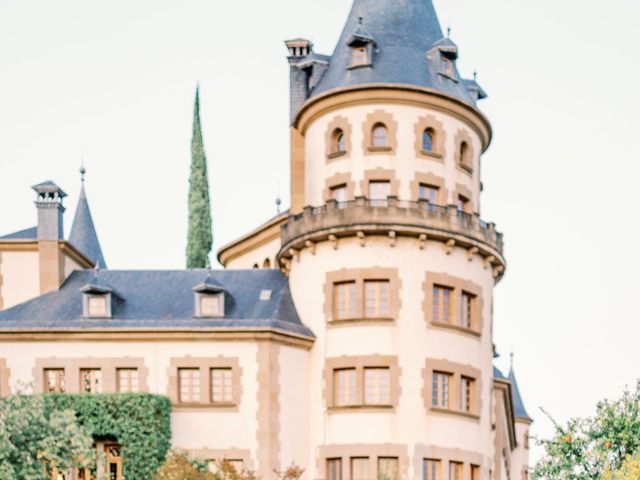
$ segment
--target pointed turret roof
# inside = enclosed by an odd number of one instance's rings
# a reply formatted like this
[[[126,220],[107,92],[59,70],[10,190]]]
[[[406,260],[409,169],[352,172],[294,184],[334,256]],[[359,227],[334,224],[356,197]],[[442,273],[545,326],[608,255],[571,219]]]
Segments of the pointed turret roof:
[[[106,264],[97,235],[84,188],[84,169],[81,169],[82,177],[82,186],[69,238],[69,242],[81,252],[99,268],[106,268]]]
[[[453,79],[439,74],[442,67],[440,57],[428,53],[440,45],[452,43],[444,36],[431,0],[354,0],[353,7],[332,57],[327,71],[317,86],[311,93],[312,97],[330,90],[367,84],[389,84],[414,86],[433,89],[460,99],[471,104],[475,103],[456,70]],[[373,65],[366,68],[350,68],[352,60],[352,52],[349,44],[354,37],[362,34],[364,31],[375,43]]]
[[[515,415],[517,419],[529,421],[532,421],[532,419],[527,412],[519,389],[514,370],[512,362],[508,378],[512,385],[512,389],[513,395]]]

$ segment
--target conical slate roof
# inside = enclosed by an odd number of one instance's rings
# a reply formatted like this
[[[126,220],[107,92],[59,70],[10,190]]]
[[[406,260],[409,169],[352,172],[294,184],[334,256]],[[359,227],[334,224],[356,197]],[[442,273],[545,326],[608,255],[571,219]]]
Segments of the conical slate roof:
[[[415,86],[433,89],[456,97],[468,103],[474,103],[456,68],[454,80],[441,75],[441,59],[439,55],[427,55],[447,40],[443,35],[436,13],[431,0],[354,0],[352,9],[339,41],[333,54],[327,71],[311,93],[311,97],[333,89],[368,84],[390,84]],[[352,52],[349,44],[353,36],[365,31],[374,41],[373,66],[360,68],[350,68],[352,61]]]
[[[106,268],[106,263],[101,248],[92,218],[83,184],[81,190],[69,238],[69,242],[100,268]]]
[[[513,366],[512,366],[509,373],[508,380],[511,382],[513,395],[515,415],[517,419],[522,419],[532,421],[532,419],[527,412],[520,392],[514,371]]]

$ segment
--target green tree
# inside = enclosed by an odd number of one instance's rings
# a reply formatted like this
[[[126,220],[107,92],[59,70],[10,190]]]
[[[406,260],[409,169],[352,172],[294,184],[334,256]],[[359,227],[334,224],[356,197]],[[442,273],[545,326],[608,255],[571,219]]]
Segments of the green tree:
[[[630,458],[640,453],[640,382],[633,391],[625,391],[620,399],[613,401],[604,401],[598,404],[595,417],[572,419],[565,425],[555,424],[555,433],[552,438],[540,442],[544,449],[544,455],[533,470],[533,479],[558,480],[598,480],[608,474],[610,479],[615,480],[640,477],[617,477],[618,471],[623,476],[626,462],[634,462]]]
[[[28,396],[20,394],[0,400],[0,479],[5,480],[50,480],[50,473],[54,468],[61,472],[74,467],[87,467],[95,463],[94,451],[92,447],[93,439],[87,430],[79,424],[74,411],[68,410],[54,411],[48,414],[42,396]]]
[[[200,114],[199,87],[197,87],[194,107],[193,128],[191,146],[191,168],[189,184],[189,212],[188,241],[186,254],[187,258],[187,268],[204,268],[208,266],[209,261],[208,257],[213,245],[212,224],[207,167],[207,163],[203,141]]]

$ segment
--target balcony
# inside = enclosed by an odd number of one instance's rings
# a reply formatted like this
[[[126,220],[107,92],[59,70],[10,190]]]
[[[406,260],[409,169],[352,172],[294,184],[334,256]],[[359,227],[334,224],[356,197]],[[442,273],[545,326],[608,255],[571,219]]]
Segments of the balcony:
[[[431,204],[427,201],[402,201],[390,196],[387,200],[371,200],[358,196],[354,201],[344,202],[328,201],[326,205],[319,207],[306,207],[302,213],[290,217],[281,227],[282,248],[279,255],[282,258],[291,258],[294,252],[318,242],[329,240],[335,242],[344,237],[355,236],[362,238],[371,235],[388,235],[392,240],[400,236],[442,241],[451,247],[458,246],[480,254],[491,263],[504,266],[502,234],[496,231],[494,224],[482,221],[477,215],[461,212],[454,205],[442,206]]]

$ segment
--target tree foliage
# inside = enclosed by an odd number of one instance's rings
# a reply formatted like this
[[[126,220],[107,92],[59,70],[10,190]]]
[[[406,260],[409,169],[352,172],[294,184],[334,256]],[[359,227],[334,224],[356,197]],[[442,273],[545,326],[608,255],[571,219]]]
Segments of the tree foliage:
[[[212,224],[207,167],[207,162],[204,148],[200,118],[199,89],[197,89],[194,108],[193,129],[191,147],[191,170],[189,184],[189,210],[188,241],[186,254],[187,258],[187,268],[207,268],[209,261],[209,255],[213,245]]]
[[[634,458],[640,451],[640,382],[633,391],[625,391],[620,399],[613,401],[604,401],[598,404],[595,416],[581,419],[572,419],[565,425],[555,424],[555,434],[551,439],[540,442],[545,451],[543,458],[537,464],[533,472],[533,478],[553,480],[578,480],[601,479],[605,475],[614,480],[639,477],[616,477],[633,467]]]
[[[78,423],[74,409],[50,410],[42,396],[30,396],[19,394],[0,400],[0,479],[5,480],[50,480],[50,472],[56,469],[63,471],[71,468],[88,466],[95,463],[94,451],[92,447],[93,441],[89,429]]]
[[[258,480],[253,472],[244,470],[238,470],[233,463],[226,460],[215,463],[215,473],[210,471],[208,468],[207,462],[201,459],[191,457],[187,452],[180,450],[172,450],[167,456],[165,463],[158,471],[154,480]],[[285,480],[297,480],[298,478],[287,477]]]

